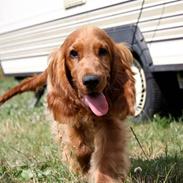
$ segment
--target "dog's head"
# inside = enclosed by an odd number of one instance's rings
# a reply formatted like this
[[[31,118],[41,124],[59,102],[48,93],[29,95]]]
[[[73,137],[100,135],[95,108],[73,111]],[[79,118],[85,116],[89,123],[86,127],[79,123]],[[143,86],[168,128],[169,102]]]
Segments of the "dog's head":
[[[96,116],[102,116],[108,113],[109,109],[117,100],[122,99],[118,96],[124,96],[126,91],[124,87],[126,83],[130,80],[134,83],[130,67],[133,59],[131,54],[129,50],[123,45],[119,45],[114,42],[104,31],[98,28],[94,27],[82,27],[69,35],[59,50],[58,50],[51,56],[49,68],[49,74],[51,86],[54,91],[59,95],[68,98],[72,101],[76,100],[79,101],[92,111]],[[133,88],[132,90],[134,91],[134,86],[127,86]]]

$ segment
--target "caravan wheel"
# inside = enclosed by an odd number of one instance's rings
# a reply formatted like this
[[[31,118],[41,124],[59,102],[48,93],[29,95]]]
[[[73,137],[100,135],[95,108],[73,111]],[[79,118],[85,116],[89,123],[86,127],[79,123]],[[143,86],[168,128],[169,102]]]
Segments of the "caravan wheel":
[[[134,121],[137,122],[138,122],[150,119],[154,114],[155,113],[159,110],[161,102],[161,92],[152,74],[148,69],[144,67],[136,60],[135,59],[132,69],[135,74],[134,78],[135,78],[136,99],[135,114]]]

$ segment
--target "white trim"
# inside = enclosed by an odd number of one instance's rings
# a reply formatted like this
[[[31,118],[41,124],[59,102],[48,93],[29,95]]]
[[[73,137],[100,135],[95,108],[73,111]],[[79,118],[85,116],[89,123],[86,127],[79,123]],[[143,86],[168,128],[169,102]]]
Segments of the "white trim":
[[[1,65],[5,74],[10,74],[24,73],[22,74],[29,73],[36,73],[41,72],[46,69],[48,64],[47,57],[48,56],[43,56],[41,57],[35,57],[31,58],[17,59],[9,61],[3,61],[2,60]]]
[[[183,44],[183,39],[181,40],[167,41],[161,42],[157,42],[149,44],[148,45],[151,55],[153,59],[153,64],[156,65],[162,65],[179,64],[183,64],[183,50],[182,52]]]

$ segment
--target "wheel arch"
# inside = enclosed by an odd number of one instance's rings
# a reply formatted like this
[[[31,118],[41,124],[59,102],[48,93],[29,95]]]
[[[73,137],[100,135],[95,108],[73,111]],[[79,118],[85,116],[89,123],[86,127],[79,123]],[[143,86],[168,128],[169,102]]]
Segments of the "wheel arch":
[[[143,105],[141,106],[141,98],[140,97],[140,101],[136,107],[138,108],[140,106],[142,110],[138,115],[134,117],[134,121],[137,121],[146,120],[153,116],[152,115],[158,111],[160,105],[159,105],[161,98],[161,91],[160,91],[153,73],[150,68],[153,64],[149,49],[147,44],[138,26],[134,25],[125,25],[127,26],[122,26],[108,29],[106,30],[109,35],[117,42],[123,42],[127,43],[134,57],[134,66],[136,61],[138,63],[143,70],[144,76],[145,86],[144,84],[146,93],[142,93],[143,97],[145,96],[145,99],[143,99]]]
[[[116,27],[105,29],[106,32],[113,38],[115,42],[123,42],[127,43],[132,52],[133,55],[145,68],[150,70],[150,66],[154,65],[153,64],[151,55],[146,42],[145,41],[144,37],[138,26],[137,26],[133,24],[128,24],[130,25],[124,25]]]

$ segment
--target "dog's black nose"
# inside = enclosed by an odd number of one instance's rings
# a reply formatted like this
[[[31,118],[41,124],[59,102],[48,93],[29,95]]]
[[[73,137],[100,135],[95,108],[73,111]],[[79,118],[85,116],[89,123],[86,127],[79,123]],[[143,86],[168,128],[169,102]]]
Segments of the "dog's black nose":
[[[100,81],[100,77],[96,75],[87,75],[83,77],[83,83],[86,87],[90,89],[94,89],[99,83]]]

